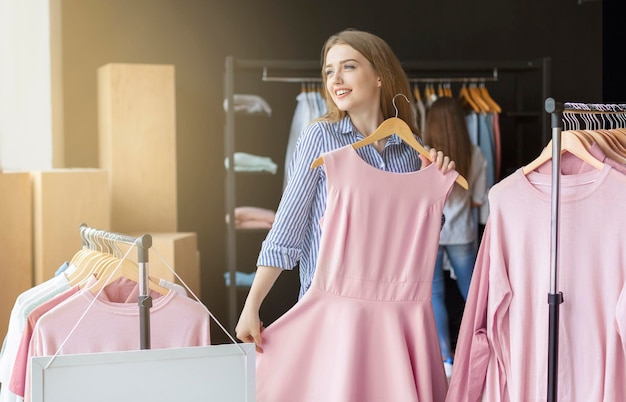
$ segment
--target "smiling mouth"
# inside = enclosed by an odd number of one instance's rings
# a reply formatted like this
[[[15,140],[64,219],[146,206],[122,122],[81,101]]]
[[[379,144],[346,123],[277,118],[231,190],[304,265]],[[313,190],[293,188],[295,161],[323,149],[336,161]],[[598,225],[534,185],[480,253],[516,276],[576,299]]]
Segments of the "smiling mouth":
[[[346,94],[350,92],[350,90],[340,90],[336,92],[337,97],[338,96],[341,96]]]

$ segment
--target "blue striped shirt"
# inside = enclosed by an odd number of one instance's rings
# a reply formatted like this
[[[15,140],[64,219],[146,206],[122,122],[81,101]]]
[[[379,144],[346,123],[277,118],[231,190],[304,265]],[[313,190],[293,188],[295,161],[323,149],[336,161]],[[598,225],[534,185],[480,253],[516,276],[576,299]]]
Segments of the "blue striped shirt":
[[[301,133],[291,160],[289,179],[276,212],[274,223],[262,245],[256,266],[268,266],[286,269],[293,269],[299,261],[300,281],[301,285],[299,297],[303,296],[310,286],[313,278],[320,243],[321,231],[320,221],[324,213],[327,197],[326,175],[323,166],[311,169],[310,166],[315,159],[324,153],[353,143],[364,138],[356,129],[348,116],[338,122],[319,121],[310,125]],[[373,166],[386,171],[404,173],[418,170],[421,165],[417,152],[394,134],[389,137],[381,155],[371,144],[356,150],[363,160]]]

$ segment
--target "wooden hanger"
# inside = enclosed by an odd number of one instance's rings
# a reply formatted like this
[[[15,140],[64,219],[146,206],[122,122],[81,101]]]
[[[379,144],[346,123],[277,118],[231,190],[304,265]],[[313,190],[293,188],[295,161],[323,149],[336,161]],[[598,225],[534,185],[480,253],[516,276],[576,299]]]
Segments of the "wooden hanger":
[[[76,271],[71,273],[68,276],[68,281],[71,286],[78,285],[81,287],[92,277],[109,263],[116,260],[113,256],[107,253],[92,250],[92,254],[82,262],[77,265]]]
[[[115,259],[118,261],[111,262],[97,274],[97,281],[87,288],[92,294],[96,294],[103,288],[121,278],[125,278],[137,283],[139,283],[139,268],[136,263],[130,260]],[[169,293],[170,289],[162,286],[152,278],[149,278],[147,284],[149,289],[154,291],[162,295]]]
[[[421,93],[418,85],[416,83],[415,86],[413,88],[413,93],[415,98],[417,102],[422,102],[421,95]]]
[[[605,129],[600,130],[596,130],[607,140],[607,142],[611,145],[614,150],[622,155],[622,157],[626,157],[626,136],[622,133],[621,135],[617,130]]]
[[[582,132],[583,135],[585,135],[598,145],[604,154],[611,159],[620,163],[623,164],[626,162],[626,157],[623,148],[610,137],[610,135],[604,133],[607,130],[576,130],[576,132]]]
[[[491,97],[483,81],[479,86],[479,91],[482,97],[489,106],[491,111],[497,113],[501,113],[501,108],[497,102]]]
[[[587,149],[579,137],[570,130],[561,132],[561,153],[566,151],[571,153],[596,169],[602,170],[604,166],[604,163],[595,158]],[[524,174],[526,175],[545,163],[552,159],[552,139],[537,158],[522,168]]]
[[[441,82],[438,84],[437,95],[439,97],[444,97],[446,96],[444,91],[444,87],[442,83]]]
[[[622,146],[626,147],[626,129],[624,128],[615,128],[607,130],[614,136],[616,140],[622,144]]]
[[[489,113],[491,110],[490,106],[483,98],[483,96],[478,87],[475,83],[469,85],[468,91],[472,99],[477,104],[480,109],[481,113]]]
[[[465,83],[464,82],[459,92],[458,99],[462,107],[469,108],[476,113],[480,113],[481,109],[472,98]]]
[[[444,88],[444,92],[447,97],[453,97],[453,95],[450,82],[446,82]]]
[[[430,154],[415,138],[410,128],[405,121],[397,117],[392,117],[383,121],[374,132],[363,139],[352,144],[353,149],[357,149],[370,144],[387,137],[395,133],[397,135],[405,142],[413,148],[420,154],[430,160]],[[468,188],[468,182],[463,176],[458,175],[456,182],[462,187],[467,190]],[[314,168],[323,164],[324,162],[323,157],[319,157],[314,160],[310,168]]]

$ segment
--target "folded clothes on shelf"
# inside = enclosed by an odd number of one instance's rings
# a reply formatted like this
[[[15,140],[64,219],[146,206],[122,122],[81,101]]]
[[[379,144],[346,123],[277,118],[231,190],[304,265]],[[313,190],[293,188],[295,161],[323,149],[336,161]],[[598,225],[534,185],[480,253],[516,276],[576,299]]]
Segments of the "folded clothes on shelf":
[[[276,175],[277,169],[277,165],[270,157],[257,155],[241,152],[235,152],[233,156],[234,158],[234,170],[238,172],[260,172],[265,171]],[[224,163],[227,169],[229,166],[229,160],[226,156]]]
[[[251,206],[242,206],[234,208],[235,222],[235,227],[243,229],[267,229],[271,228],[275,217],[275,212],[269,209]],[[225,217],[226,223],[229,223],[229,216],[228,213]]]
[[[237,271],[235,273],[235,286],[240,287],[251,287],[255,274],[255,272],[250,273],[246,273]],[[231,283],[230,272],[224,273],[225,282],[226,286],[230,286]]]
[[[249,114],[262,114],[270,116],[272,111],[270,105],[260,96],[252,94],[233,94],[234,111]],[[223,103],[224,110],[228,112],[228,99],[226,98]]]

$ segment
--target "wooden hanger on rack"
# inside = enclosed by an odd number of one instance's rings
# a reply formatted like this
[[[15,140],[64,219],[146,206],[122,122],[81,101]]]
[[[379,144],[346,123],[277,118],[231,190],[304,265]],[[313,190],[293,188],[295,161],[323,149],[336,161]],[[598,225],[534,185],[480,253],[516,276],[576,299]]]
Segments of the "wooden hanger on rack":
[[[473,101],[477,104],[480,109],[481,113],[488,113],[492,111],[490,106],[488,102],[484,99],[482,94],[479,88],[475,83],[471,83],[468,89],[468,91]]]
[[[450,82],[446,82],[444,85],[444,90],[445,96],[449,97],[453,97],[452,89],[451,88],[451,84]]]
[[[586,137],[590,143],[596,143],[605,155],[611,159],[622,164],[626,163],[626,150],[617,142],[607,134],[605,132],[608,130],[572,130],[579,136]]]
[[[425,149],[417,140],[409,127],[404,120],[397,117],[392,117],[383,121],[374,132],[363,139],[352,144],[353,149],[357,149],[375,142],[390,136],[394,134],[398,135],[401,139],[430,161],[430,152]],[[468,183],[466,179],[459,174],[456,181],[462,187],[467,190],[468,188]],[[323,157],[321,156],[313,161],[311,168],[318,167],[324,163]]]
[[[92,294],[96,294],[103,288],[121,278],[125,278],[137,283],[139,283],[139,268],[137,264],[130,260],[117,259],[117,261],[108,263],[97,275],[97,281],[89,286],[89,290]],[[148,288],[149,289],[165,296],[171,290],[163,286],[162,286],[152,278],[149,278],[147,282]]]
[[[605,124],[605,120],[597,114],[591,113],[578,113],[579,118],[575,118],[574,115],[568,114],[563,116],[569,124],[576,128],[571,130],[574,134],[583,140],[586,144],[588,150],[595,143],[601,149],[605,156],[621,164],[626,164],[626,148],[619,139],[616,130],[612,130],[604,129]],[[581,121],[583,123],[581,128]]]
[[[466,109],[468,108],[477,113],[481,113],[481,108],[476,103],[469,92],[467,85],[463,83],[461,88],[457,99],[459,100],[461,106]]]
[[[561,153],[565,152],[569,152],[598,170],[602,170],[604,166],[604,163],[595,158],[588,150],[580,138],[579,139],[573,131],[561,131]],[[537,158],[522,168],[523,173],[526,175],[545,163],[552,159],[552,139]]]
[[[443,83],[439,82],[441,83],[438,83],[437,94],[438,97],[444,97],[446,96]]]
[[[612,147],[615,151],[619,153],[622,157],[626,157],[626,137],[623,132],[621,133],[616,129],[604,129],[600,130],[597,130],[607,141]]]
[[[100,242],[93,229],[85,229],[85,231],[81,231],[81,236],[83,241],[84,247],[75,254],[71,259],[69,263],[70,268],[65,273],[68,283],[72,286],[83,283],[89,279],[96,271],[101,266],[110,260],[115,258],[110,253],[104,252],[106,245]]]
[[[413,87],[413,93],[415,98],[417,102],[422,102],[421,95],[421,93],[418,85],[416,83]]]
[[[489,106],[490,110],[493,112],[497,113],[501,113],[502,110],[500,106],[491,96],[484,82],[481,82],[479,86],[479,91],[482,97]]]

